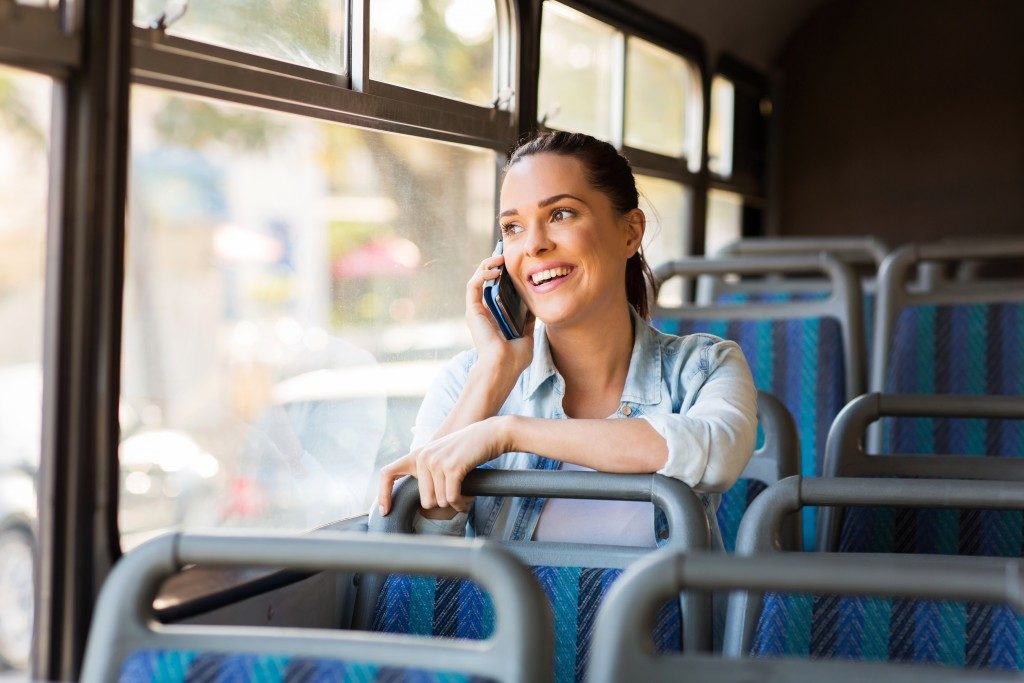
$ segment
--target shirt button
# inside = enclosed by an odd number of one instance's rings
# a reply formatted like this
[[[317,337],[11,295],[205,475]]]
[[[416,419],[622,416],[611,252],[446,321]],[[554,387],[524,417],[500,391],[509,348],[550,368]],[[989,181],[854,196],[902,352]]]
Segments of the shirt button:
[[[627,405],[624,405],[621,409],[621,413],[627,417],[631,415],[633,411],[631,407]]]

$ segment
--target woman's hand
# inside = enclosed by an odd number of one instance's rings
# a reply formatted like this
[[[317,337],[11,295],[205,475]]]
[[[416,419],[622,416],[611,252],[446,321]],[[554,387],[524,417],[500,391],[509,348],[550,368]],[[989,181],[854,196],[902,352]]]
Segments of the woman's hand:
[[[516,378],[531,363],[533,352],[533,336],[535,321],[531,314],[522,338],[510,341],[505,339],[491,313],[483,301],[483,289],[485,282],[499,278],[500,268],[504,263],[504,255],[498,255],[483,260],[468,282],[466,292],[466,319],[479,360],[493,367],[500,367],[512,370]]]
[[[506,451],[504,433],[506,421],[499,417],[494,417],[470,425],[429,443],[384,467],[381,472],[379,496],[380,513],[385,516],[391,511],[393,483],[404,475],[411,475],[417,479],[420,495],[420,505],[425,510],[436,508],[451,508],[458,512],[468,511],[473,499],[461,495],[461,487],[464,477],[479,465],[491,460]]]

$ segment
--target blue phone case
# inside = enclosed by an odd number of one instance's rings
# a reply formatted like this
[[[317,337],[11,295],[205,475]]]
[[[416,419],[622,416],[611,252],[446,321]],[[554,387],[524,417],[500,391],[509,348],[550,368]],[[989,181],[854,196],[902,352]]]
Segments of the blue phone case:
[[[513,340],[521,337],[516,333],[510,323],[505,317],[498,303],[498,299],[500,292],[500,277],[485,283],[483,289],[483,299],[488,307],[500,330],[507,340]],[[502,254],[503,250],[503,242],[499,239],[491,256],[497,256]]]

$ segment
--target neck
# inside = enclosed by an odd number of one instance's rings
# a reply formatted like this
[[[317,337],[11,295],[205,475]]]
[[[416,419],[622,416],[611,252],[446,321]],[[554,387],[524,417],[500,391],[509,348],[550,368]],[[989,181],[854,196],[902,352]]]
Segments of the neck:
[[[621,394],[628,372],[634,341],[633,323],[628,304],[623,301],[621,305],[604,306],[598,315],[582,324],[570,326],[545,327],[545,331],[551,351],[553,361],[566,383],[567,391],[598,392],[613,391],[617,397]]]

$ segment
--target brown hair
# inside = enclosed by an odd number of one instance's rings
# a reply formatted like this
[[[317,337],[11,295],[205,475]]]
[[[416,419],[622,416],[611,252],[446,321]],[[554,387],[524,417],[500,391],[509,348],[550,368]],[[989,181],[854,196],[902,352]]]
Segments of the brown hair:
[[[612,145],[586,134],[556,131],[542,134],[520,145],[512,152],[503,172],[525,157],[545,153],[556,154],[575,158],[585,166],[589,184],[604,193],[609,199],[614,210],[622,214],[638,207],[639,194],[630,164]],[[648,283],[653,283],[653,274],[640,248],[627,262],[625,277],[626,296],[630,304],[643,319],[649,319],[650,309]]]

